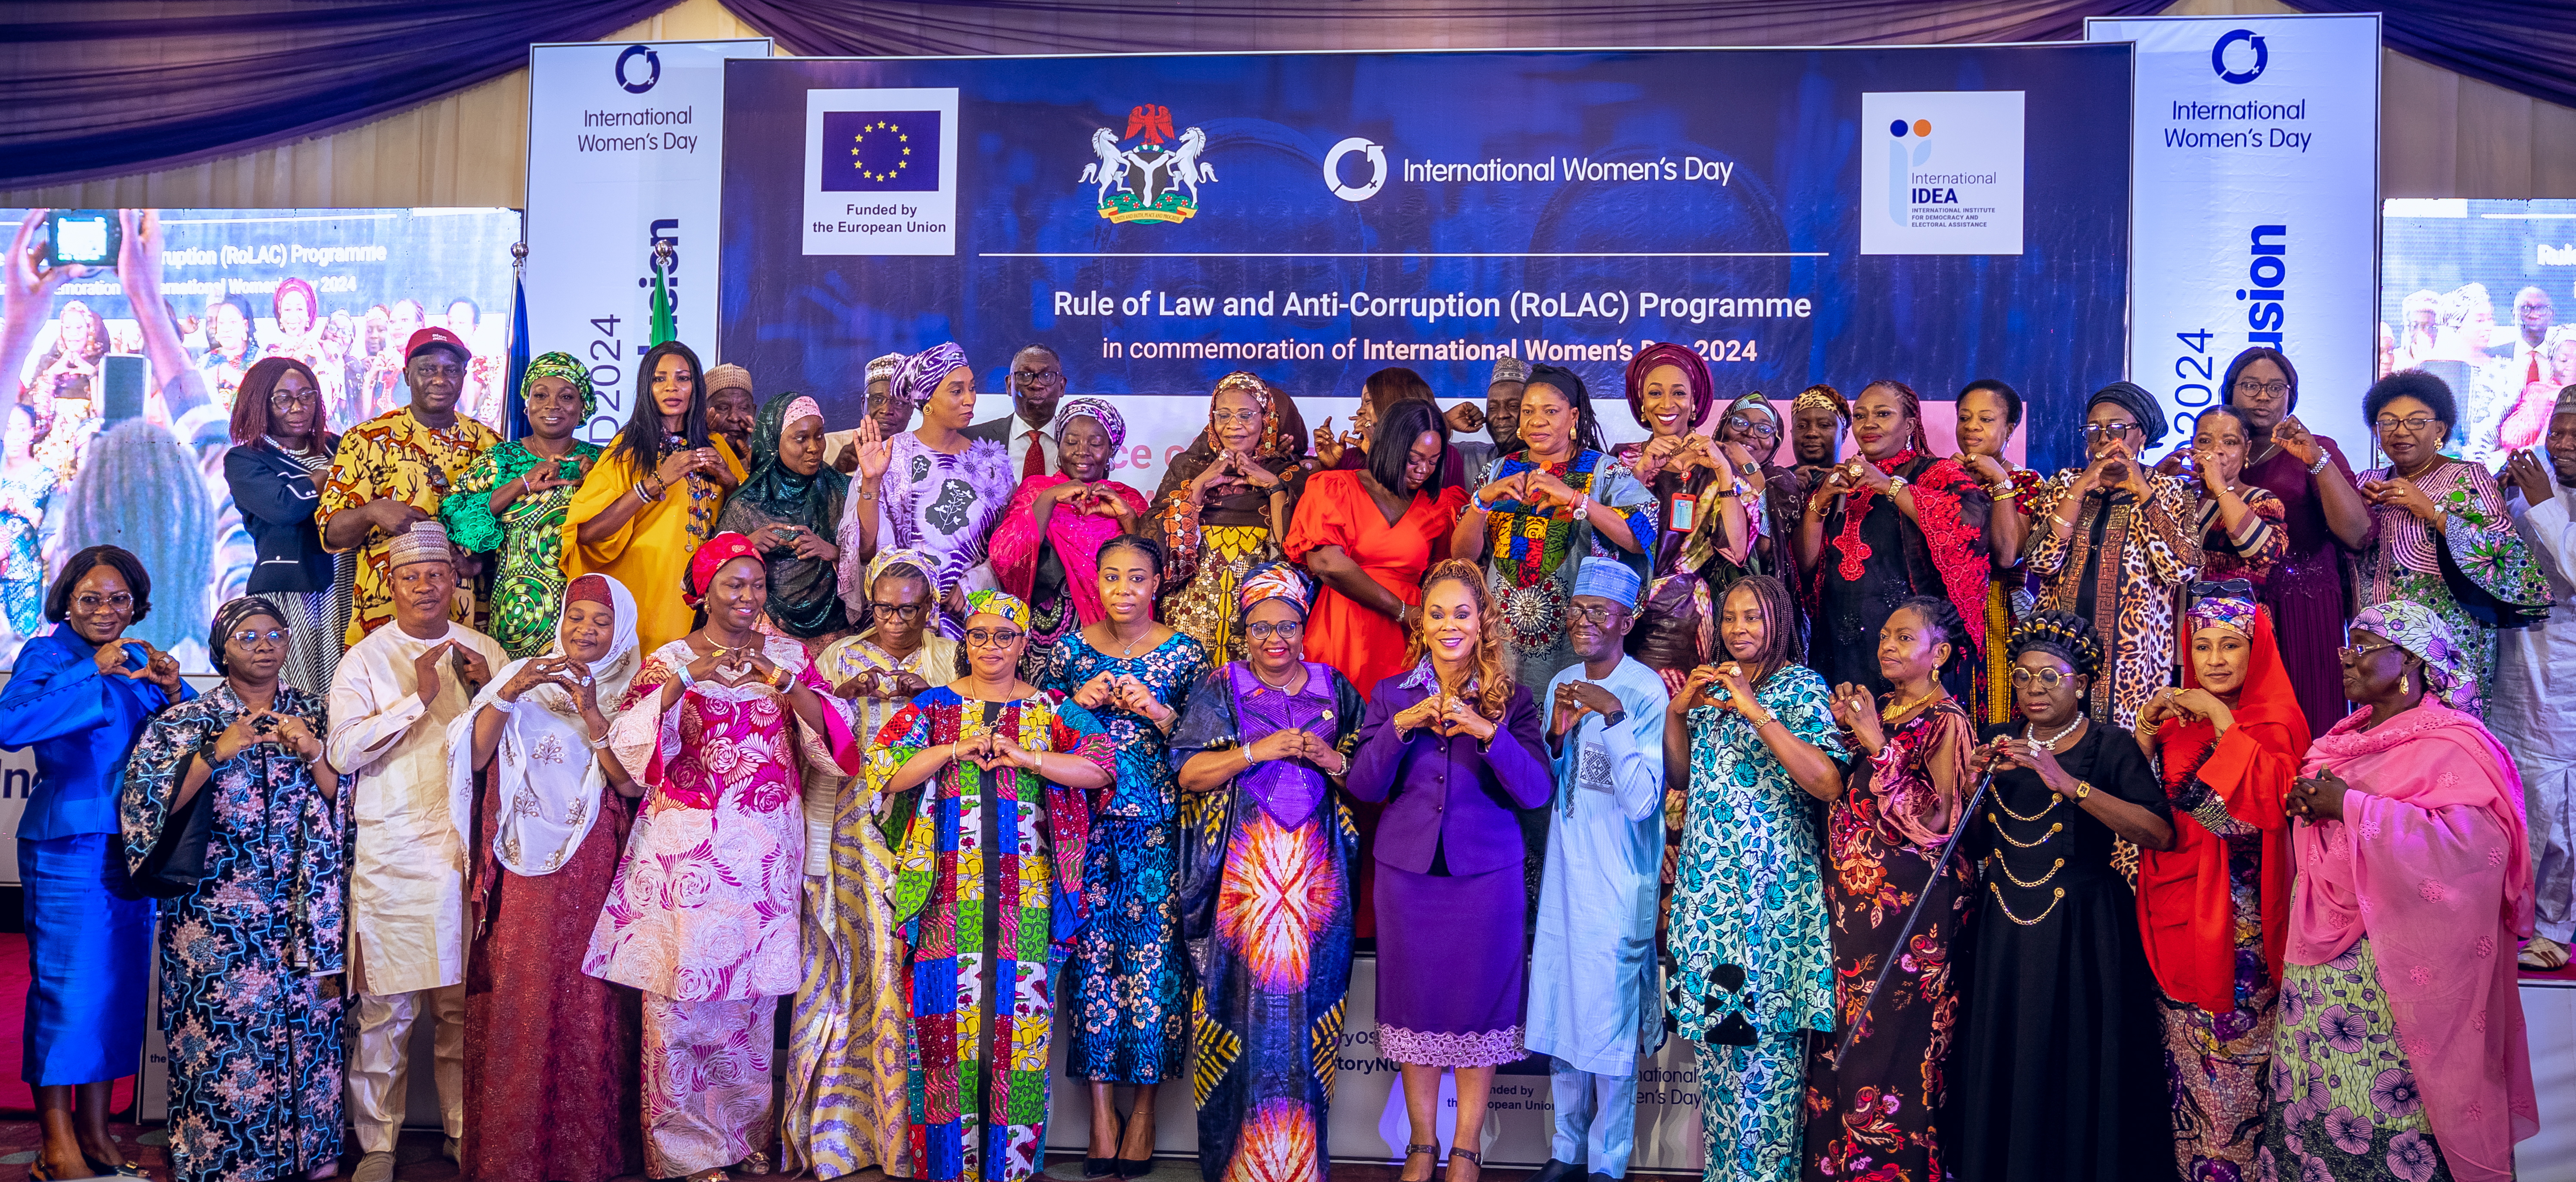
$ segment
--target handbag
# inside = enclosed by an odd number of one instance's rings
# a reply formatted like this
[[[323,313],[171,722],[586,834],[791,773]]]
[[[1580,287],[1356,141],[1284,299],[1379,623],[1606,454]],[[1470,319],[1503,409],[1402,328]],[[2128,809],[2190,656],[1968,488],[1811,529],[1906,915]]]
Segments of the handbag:
[[[130,887],[138,895],[160,899],[181,897],[193,893],[208,873],[208,852],[213,812],[208,800],[215,786],[211,777],[192,798],[167,817],[158,840],[130,877]]]

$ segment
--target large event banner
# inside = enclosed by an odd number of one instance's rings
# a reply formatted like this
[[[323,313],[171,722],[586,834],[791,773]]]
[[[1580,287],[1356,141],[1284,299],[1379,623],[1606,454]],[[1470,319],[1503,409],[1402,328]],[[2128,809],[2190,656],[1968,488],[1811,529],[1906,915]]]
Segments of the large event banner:
[[[1116,476],[1146,486],[1204,424],[1207,393],[1226,371],[1248,368],[1296,395],[1311,424],[1348,413],[1368,373],[1399,364],[1420,371],[1444,399],[1480,396],[1497,357],[1567,364],[1615,405],[1625,362],[1646,341],[1685,341],[1708,357],[1722,395],[1901,379],[1937,402],[1981,375],[2007,378],[2031,397],[2033,462],[2048,468],[2072,457],[2081,395],[2122,375],[2125,355],[2131,51],[2123,44],[1958,47],[979,58],[735,60],[726,64],[721,360],[748,365],[763,391],[800,390],[820,400],[837,427],[857,421],[866,359],[956,339],[978,369],[979,418],[1005,413],[1006,370],[1020,345],[1040,341],[1061,352],[1071,393],[1117,396],[1131,428]],[[1614,439],[1641,433],[1623,407],[1601,414]]]
[[[2087,19],[2089,41],[2136,43],[2137,59],[2130,377],[2162,398],[2177,430],[2169,444],[2184,444],[2201,409],[2227,398],[2221,386],[2228,361],[2251,344],[2280,348],[2299,370],[2302,421],[2357,456],[2368,436],[2357,408],[2374,375],[2378,242],[2380,17],[2371,14],[2319,16],[2208,16]]]
[[[769,56],[768,39],[677,42],[543,44],[530,46],[526,284],[531,352],[566,351],[587,361],[599,399],[596,413],[581,435],[605,443],[627,416],[635,362],[648,347],[651,282],[656,244],[672,246],[670,285],[680,340],[703,343],[715,338],[714,266],[723,130],[723,65],[727,59]]]

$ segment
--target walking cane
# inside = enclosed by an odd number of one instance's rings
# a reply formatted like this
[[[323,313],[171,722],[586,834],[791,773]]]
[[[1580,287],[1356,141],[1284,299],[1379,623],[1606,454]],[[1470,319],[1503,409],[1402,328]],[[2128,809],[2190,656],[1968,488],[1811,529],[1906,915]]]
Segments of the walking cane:
[[[1834,1062],[1838,1071],[1849,1047],[1876,996],[1880,993],[1909,939],[1932,892],[1931,888],[1945,869],[1988,788],[1996,771],[1996,761],[1990,757],[1987,769],[1980,778],[1943,847],[1940,857],[1933,865],[1932,876],[1921,891],[1867,995],[1856,1016],[1841,1037],[1834,1055]]]

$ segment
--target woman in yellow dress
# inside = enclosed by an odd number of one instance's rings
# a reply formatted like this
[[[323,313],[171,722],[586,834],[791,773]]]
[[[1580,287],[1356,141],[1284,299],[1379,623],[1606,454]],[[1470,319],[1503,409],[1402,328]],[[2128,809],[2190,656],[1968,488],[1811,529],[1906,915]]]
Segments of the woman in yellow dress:
[[[565,578],[594,573],[609,575],[637,591],[639,641],[648,653],[693,631],[692,612],[677,593],[696,548],[711,534],[725,495],[743,480],[744,467],[727,443],[709,432],[705,380],[696,354],[675,340],[651,348],[638,368],[650,384],[610,449],[594,463],[573,496],[565,516]]]

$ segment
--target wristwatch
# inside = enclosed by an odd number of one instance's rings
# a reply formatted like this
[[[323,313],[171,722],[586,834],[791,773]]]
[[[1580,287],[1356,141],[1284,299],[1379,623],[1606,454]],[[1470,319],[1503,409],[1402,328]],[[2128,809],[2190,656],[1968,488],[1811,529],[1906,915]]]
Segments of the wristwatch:
[[[1605,728],[1615,727],[1625,722],[1628,716],[1626,710],[1622,709],[1602,716],[1602,722]]]
[[[2088,798],[2094,787],[2086,780],[2079,779],[2076,783],[2074,799],[2079,803]]]
[[[2320,446],[2318,459],[2307,467],[2308,473],[2313,476],[2321,473],[2331,460],[2331,455]]]
[[[1888,495],[1892,497],[1895,493],[1902,490],[1908,486],[1909,481],[1900,475],[1889,475]]]

